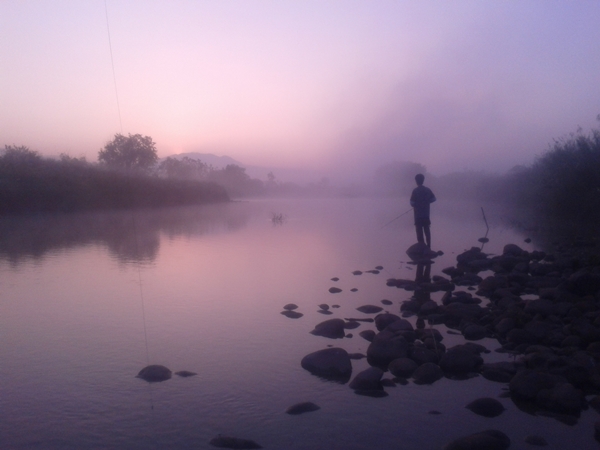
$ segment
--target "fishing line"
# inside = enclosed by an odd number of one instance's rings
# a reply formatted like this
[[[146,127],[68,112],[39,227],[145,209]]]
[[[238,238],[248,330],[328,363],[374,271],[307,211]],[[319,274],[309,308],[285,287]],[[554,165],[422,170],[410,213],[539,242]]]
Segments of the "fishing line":
[[[111,37],[109,24],[109,20],[107,6],[107,0],[104,0],[105,11],[107,30],[109,45],[113,78],[116,100],[121,134],[123,131],[121,114],[119,98],[118,94],[116,76],[114,62],[112,48]]]
[[[138,282],[141,307],[144,336],[146,362],[146,366],[150,365],[149,348],[145,309],[145,305],[143,287],[141,272],[141,257],[139,241],[139,236],[134,206],[132,202],[132,208],[131,213],[134,238],[135,257],[140,260],[136,265],[138,277]],[[119,99],[114,61],[112,47],[107,4],[107,0],[104,0],[106,22],[112,69],[114,86],[121,134],[123,133],[122,119]],[[152,387],[149,382],[148,387],[150,398],[151,409],[154,410],[154,403]],[[130,174],[128,174],[127,181],[129,192],[132,192],[131,185],[132,187]],[[155,432],[154,416],[152,416],[153,428]]]
[[[380,230],[384,228],[395,221],[396,220],[400,218],[409,212],[413,210],[412,206],[411,208],[398,216],[385,224],[380,228]]]

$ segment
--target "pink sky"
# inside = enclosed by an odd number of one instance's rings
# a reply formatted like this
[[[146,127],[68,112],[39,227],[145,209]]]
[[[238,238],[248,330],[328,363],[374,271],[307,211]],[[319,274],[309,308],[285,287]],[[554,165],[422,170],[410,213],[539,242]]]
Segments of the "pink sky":
[[[195,151],[231,156],[245,164],[326,169],[336,166],[355,173],[393,159],[420,162],[435,174],[464,169],[504,171],[517,164],[528,164],[555,139],[575,130],[600,126],[595,120],[600,111],[600,2],[594,0],[564,1],[327,1],[124,1],[106,0],[123,133],[150,135],[156,143],[159,156]],[[68,154],[94,161],[101,147],[121,129],[114,86],[104,1],[28,1],[6,0],[0,2],[0,145],[25,145],[45,155]]]

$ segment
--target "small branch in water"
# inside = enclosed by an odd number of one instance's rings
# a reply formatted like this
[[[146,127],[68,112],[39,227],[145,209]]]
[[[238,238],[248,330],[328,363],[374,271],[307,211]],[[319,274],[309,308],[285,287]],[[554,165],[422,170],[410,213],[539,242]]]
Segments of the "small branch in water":
[[[271,215],[271,220],[273,224],[279,224],[277,225],[283,224],[284,220],[285,222],[285,217],[283,213],[276,213],[272,212]]]
[[[481,209],[484,221],[486,225],[486,233],[484,237],[477,240],[482,243],[482,248],[483,250],[483,245],[489,241],[489,240],[487,237],[487,236],[489,232],[489,227],[485,214],[483,207],[481,207]]]

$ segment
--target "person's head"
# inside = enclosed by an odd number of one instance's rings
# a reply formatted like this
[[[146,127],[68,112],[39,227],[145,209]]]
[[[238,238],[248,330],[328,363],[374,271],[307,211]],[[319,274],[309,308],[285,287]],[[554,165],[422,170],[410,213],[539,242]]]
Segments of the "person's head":
[[[418,186],[419,186],[423,185],[425,177],[424,176],[424,175],[419,173],[415,176],[415,180]]]

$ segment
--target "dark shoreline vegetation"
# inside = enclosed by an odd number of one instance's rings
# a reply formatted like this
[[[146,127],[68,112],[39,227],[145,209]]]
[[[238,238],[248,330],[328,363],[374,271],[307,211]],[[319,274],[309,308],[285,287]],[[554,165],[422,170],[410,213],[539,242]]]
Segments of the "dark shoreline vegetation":
[[[63,155],[60,160],[43,158],[35,152],[23,147],[6,146],[4,154],[0,158],[0,214],[20,214],[50,212],[66,212],[171,206],[176,206],[229,201],[229,196],[223,187],[213,182],[205,182],[192,180],[166,179],[150,175],[140,170],[132,170],[118,169],[90,163]]]
[[[59,160],[41,157],[38,153],[22,146],[6,146],[0,157],[0,214],[15,214],[45,212],[61,212],[187,205],[228,201],[230,197],[271,196],[330,196],[351,197],[363,195],[397,195],[410,192],[414,183],[414,173],[426,173],[427,182],[441,198],[457,198],[497,203],[506,207],[516,222],[531,227],[559,223],[578,232],[600,219],[600,130],[594,129],[588,135],[579,130],[568,137],[559,139],[530,166],[516,166],[504,175],[468,171],[436,176],[428,173],[422,164],[407,162],[390,162],[376,170],[372,186],[351,185],[334,187],[325,179],[304,186],[276,179],[274,173],[269,173],[266,181],[251,178],[242,167],[232,164],[219,170],[196,159],[169,157],[159,163],[154,143],[150,137],[138,135],[125,136],[118,134],[99,152],[97,164],[62,154]]]

